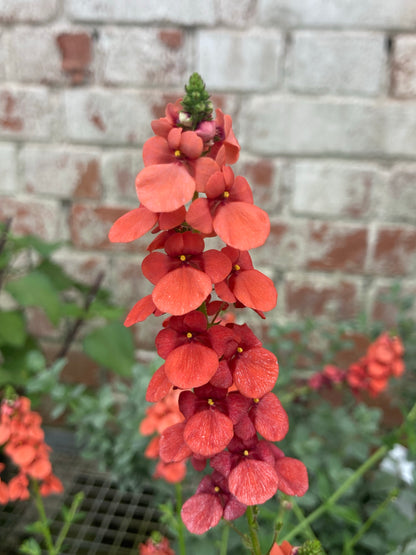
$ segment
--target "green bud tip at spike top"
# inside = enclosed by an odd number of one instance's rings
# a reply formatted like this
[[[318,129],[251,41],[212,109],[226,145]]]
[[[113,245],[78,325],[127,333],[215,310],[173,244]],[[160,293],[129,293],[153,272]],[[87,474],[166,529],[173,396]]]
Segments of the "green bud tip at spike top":
[[[188,85],[185,85],[185,89],[186,93],[181,103],[184,111],[188,116],[192,124],[194,130],[201,121],[212,121],[213,104],[210,100],[210,96],[206,90],[204,81],[198,73],[193,73],[190,77]]]
[[[323,555],[323,551],[320,542],[317,540],[310,540],[306,542],[297,550],[297,555]]]

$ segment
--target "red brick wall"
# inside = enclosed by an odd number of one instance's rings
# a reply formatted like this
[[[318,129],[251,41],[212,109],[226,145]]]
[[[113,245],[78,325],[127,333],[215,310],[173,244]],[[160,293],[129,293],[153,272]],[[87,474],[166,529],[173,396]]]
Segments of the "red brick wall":
[[[398,278],[406,290],[416,292],[416,10],[414,0],[364,0],[352,8],[348,0],[338,0],[330,12],[323,0],[317,0],[309,10],[301,0],[218,1],[196,0],[191,5],[160,0],[156,3],[70,0],[0,0],[0,218],[13,217],[14,230],[24,233],[34,232],[49,240],[70,240],[58,256],[68,270],[91,282],[102,268],[106,273],[105,281],[117,300],[130,306],[149,289],[139,272],[138,263],[145,254],[145,240],[134,246],[110,245],[106,237],[112,222],[123,212],[137,205],[133,179],[141,167],[141,146],[151,134],[150,120],[161,115],[166,101],[179,97],[191,71],[200,71],[218,105],[231,114],[242,149],[238,170],[246,175],[253,188],[256,202],[270,213],[273,231],[266,245],[253,254],[256,264],[276,281],[280,302],[271,317],[280,320],[286,316],[325,315],[338,319],[353,316],[364,309],[372,316],[390,318],[379,302],[381,292]],[[146,334],[137,329],[139,340],[146,344]]]

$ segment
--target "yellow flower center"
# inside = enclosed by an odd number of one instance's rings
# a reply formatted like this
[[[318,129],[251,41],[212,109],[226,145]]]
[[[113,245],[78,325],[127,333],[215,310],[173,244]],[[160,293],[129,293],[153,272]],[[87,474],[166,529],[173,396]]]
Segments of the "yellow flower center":
[[[213,406],[214,405],[214,401],[210,398],[209,397],[208,401],[207,401],[210,406]]]
[[[233,270],[239,271],[241,269],[239,265],[237,264],[235,264],[233,268],[235,269]]]
[[[243,454],[244,456],[248,456],[249,453],[248,450],[244,450]]]
[[[178,148],[174,153],[175,157],[179,158],[181,156],[181,152]]]
[[[252,400],[256,403],[260,402],[259,401],[259,398],[255,398]]]
[[[242,353],[243,351],[244,350],[240,347],[238,347],[237,350],[238,353]]]
[[[187,332],[186,336],[188,339],[192,338],[192,333],[191,332]]]
[[[183,262],[186,261],[186,256],[184,255],[180,255],[179,259]]]
[[[231,194],[227,191],[226,190],[223,194],[224,199],[225,198],[228,198],[230,195]]]
[[[218,493],[220,490],[221,489],[217,486],[215,486],[214,489],[214,491]]]

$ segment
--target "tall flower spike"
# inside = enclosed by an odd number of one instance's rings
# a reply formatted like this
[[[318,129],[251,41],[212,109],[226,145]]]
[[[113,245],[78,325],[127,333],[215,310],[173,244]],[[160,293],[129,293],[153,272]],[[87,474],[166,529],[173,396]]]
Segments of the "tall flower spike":
[[[198,73],[193,73],[190,78],[188,85],[185,86],[186,94],[181,103],[184,111],[191,123],[193,129],[196,129],[199,124],[204,121],[212,121],[213,104],[210,100],[210,96],[206,90],[204,82]]]

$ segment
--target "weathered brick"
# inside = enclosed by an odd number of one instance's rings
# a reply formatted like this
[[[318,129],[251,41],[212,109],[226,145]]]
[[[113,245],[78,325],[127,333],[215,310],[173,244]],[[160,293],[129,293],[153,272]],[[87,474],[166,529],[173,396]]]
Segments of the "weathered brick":
[[[291,206],[294,214],[317,215],[339,217],[364,218],[370,215],[372,211],[372,204],[374,193],[379,191],[386,182],[386,174],[373,164],[353,162],[341,162],[328,160],[322,161],[309,161],[294,162],[292,167],[290,188],[292,192]]]
[[[133,2],[126,0],[120,0],[116,2],[112,0],[77,0],[67,0],[67,10],[71,18],[82,21],[143,23],[158,22],[186,25],[213,25],[216,20],[215,5],[214,0],[183,0],[173,5],[170,0],[160,0],[156,2],[149,2],[145,0],[137,0]]]
[[[407,98],[416,97],[416,35],[402,35],[395,38],[393,51],[392,74],[392,91],[395,96],[403,98]]]
[[[399,306],[395,300],[395,295],[392,295],[392,290],[397,288],[397,280],[383,278],[375,280],[369,292],[369,314],[372,320],[382,322],[390,329],[394,329],[397,325],[399,313]],[[400,290],[399,295],[401,299],[406,298],[414,299],[416,295],[416,281],[413,279],[400,279]],[[406,316],[416,319],[416,306],[414,302],[409,311],[407,311]]]
[[[107,197],[112,198],[116,197],[127,198],[133,201],[138,202],[135,184],[135,178],[143,166],[141,153],[138,149],[132,150],[123,150],[111,151],[104,154],[103,159],[103,182]]]
[[[142,260],[136,255],[131,256],[118,256],[113,258],[111,266],[111,287],[115,302],[126,307],[130,310],[139,299],[152,292],[153,287],[142,274],[140,266]]]
[[[280,176],[282,170],[281,166],[281,162],[266,158],[262,158],[248,157],[243,155],[234,169],[235,175],[243,175],[248,181],[252,190],[255,204],[267,211],[272,218],[279,210],[281,203]]]
[[[68,32],[59,34],[56,38],[56,42],[61,54],[62,60],[62,70],[68,74],[73,85],[78,85],[86,81],[90,71],[89,68],[92,56],[92,48],[90,35],[84,32]]]
[[[7,44],[6,40],[7,36],[3,29],[0,29],[0,82],[6,81],[7,69],[6,65],[8,64],[9,57],[7,49]]]
[[[246,27],[254,22],[256,8],[256,4],[255,0],[240,0],[238,3],[233,0],[219,0],[218,8],[219,22],[220,23],[231,26],[232,28],[241,27]]]
[[[61,66],[59,52],[55,42],[55,33],[50,27],[34,27],[20,26],[14,28],[9,34],[8,40],[11,80],[20,82],[47,83],[57,83],[62,82]]]
[[[45,199],[41,202],[37,201],[32,198],[19,198],[1,197],[0,208],[0,219],[4,220],[8,218],[12,218],[12,231],[18,235],[34,234],[39,236],[47,241],[56,241],[63,238],[62,221],[63,220],[58,203]]]
[[[416,164],[397,164],[391,169],[391,173],[388,181],[380,193],[378,216],[384,221],[396,221],[401,222],[406,221],[410,223],[416,223]]]
[[[359,308],[359,301],[361,287],[360,283],[350,279],[346,279],[338,280],[325,276],[316,275],[312,276],[306,275],[288,274],[285,279],[284,290],[284,294],[286,309],[289,314],[295,314],[303,318],[307,316],[328,316],[339,320],[351,318],[357,315]]]
[[[38,0],[35,2],[32,0],[0,0],[0,22],[6,22],[6,23],[19,21],[38,22],[45,22],[50,20],[56,15],[58,0]]]
[[[341,271],[360,274],[364,272],[364,267],[366,259],[368,238],[367,228],[360,226],[351,226],[326,222],[312,221],[308,223],[308,231],[306,241],[306,267],[308,270],[335,271]]]
[[[0,87],[0,137],[8,137],[13,136],[21,138],[38,139],[43,139],[49,136],[50,129],[51,114],[50,112],[48,91],[44,88],[38,87],[27,87],[23,88],[11,87]]]
[[[0,145],[0,192],[3,193],[15,194],[18,189],[16,158],[16,150],[14,145],[5,143]]]
[[[370,272],[387,276],[404,275],[410,275],[416,271],[416,228],[411,226],[380,226],[377,231],[373,255],[372,259],[369,264]]]
[[[155,117],[152,111],[153,107],[161,101],[158,95],[140,92],[102,90],[98,89],[72,89],[64,92],[63,104],[64,114],[63,131],[67,139],[77,142],[110,143],[133,144],[142,143],[153,134],[149,123]]]
[[[59,249],[53,256],[53,259],[62,266],[66,273],[74,279],[88,285],[92,286],[96,281],[102,272],[104,276],[101,287],[108,287],[110,283],[109,276],[109,259],[103,254],[79,252],[67,247]]]
[[[416,124],[416,103],[409,102],[350,100],[341,102],[337,99],[313,99],[272,96],[255,98],[243,104],[244,119],[242,123],[241,143],[243,147],[259,154],[267,155],[290,154],[310,154],[353,155],[358,157],[373,156],[405,156],[416,158],[416,135],[414,131]]]
[[[377,95],[383,90],[386,82],[386,55],[384,35],[377,33],[317,31],[300,31],[293,33],[288,62],[289,75],[288,80],[289,89],[299,92],[318,94],[340,94]]]
[[[276,88],[281,79],[280,70],[283,48],[282,33],[275,31],[262,32],[256,31],[251,31],[243,33],[218,30],[219,31],[201,31],[197,33],[196,39],[198,55],[197,60],[197,70],[203,77],[209,89],[246,91],[255,90],[268,90]],[[206,52],[221,52],[221,56],[206,55]]]
[[[95,150],[80,150],[63,147],[27,146],[22,151],[20,157],[23,170],[23,181],[27,192],[45,194],[62,198],[99,198],[101,193],[99,152]]]
[[[260,264],[271,266],[275,269],[286,272],[289,269],[300,269],[304,268],[306,256],[305,250],[306,238],[306,226],[304,221],[280,219],[272,219],[270,233],[265,245],[260,248],[253,251],[252,256],[256,266]]]
[[[352,2],[348,0],[339,0],[332,2],[325,0],[259,0],[258,9],[259,20],[262,24],[269,25],[276,24],[287,27],[321,27],[389,29],[412,29],[416,24],[416,6],[413,0],[367,0],[363,2]]]
[[[151,28],[112,28],[102,30],[97,44],[96,55],[97,73],[104,83],[117,85],[124,84],[137,86],[158,85],[174,85],[181,88],[188,78],[187,69],[187,47],[184,33],[179,30],[174,30]]]
[[[108,241],[108,233],[115,220],[131,209],[131,207],[107,206],[95,206],[88,204],[73,204],[71,211],[70,222],[71,238],[74,245],[82,249],[111,249],[119,252],[123,251],[144,252],[149,240],[139,240],[132,243],[115,244]]]
[[[63,368],[60,377],[61,380],[66,383],[81,384],[94,388],[100,386],[100,367],[82,351],[75,345],[73,345],[66,356],[66,363]],[[46,360],[50,364],[55,361],[61,347],[60,343],[57,345],[50,342],[42,344],[42,349],[45,355]]]

